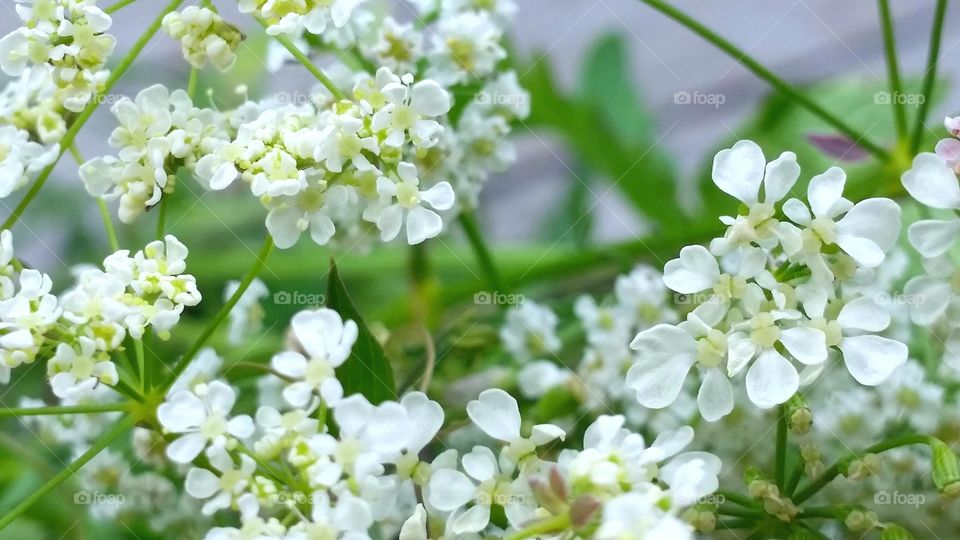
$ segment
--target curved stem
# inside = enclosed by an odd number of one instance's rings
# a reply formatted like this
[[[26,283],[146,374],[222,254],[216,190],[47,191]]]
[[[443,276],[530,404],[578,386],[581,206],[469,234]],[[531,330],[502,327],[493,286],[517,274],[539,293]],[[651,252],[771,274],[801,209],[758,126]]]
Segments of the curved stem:
[[[840,474],[842,466],[858,456],[866,454],[874,454],[905,446],[924,444],[928,445],[935,439],[927,435],[908,435],[887,440],[872,446],[858,453],[852,453],[832,465],[815,481],[798,492],[793,498],[794,504],[799,505],[817,493]]]
[[[35,491],[0,519],[0,531],[25,512],[44,496],[75,473],[123,434],[135,425],[139,419],[131,414],[118,422],[111,430],[104,434],[92,444],[90,448],[74,461]]]
[[[119,0],[111,5],[103,9],[104,13],[111,14],[135,2],[137,0]]]
[[[921,93],[923,98],[920,102],[915,121],[910,147],[910,154],[915,155],[919,149],[922,140],[925,123],[929,109],[938,66],[938,61],[942,39],[942,31],[944,24],[948,0],[937,0],[933,24],[931,31],[926,68]]]
[[[107,94],[124,74],[128,71],[132,64],[161,26],[163,17],[178,7],[184,0],[172,0],[157,17],[134,44],[129,52],[124,56],[113,70],[104,85],[103,89],[95,94],[85,108],[76,118],[59,143],[60,149],[57,158],[49,165],[43,169],[15,209],[2,225],[0,229],[10,229],[18,220],[49,178],[60,159],[73,143],[82,128],[103,100],[103,96]]]
[[[346,99],[346,95],[321,70],[298,48],[286,37],[278,34],[273,37],[291,53],[306,69],[312,73],[325,88],[332,94],[335,99],[340,100]],[[264,20],[257,18],[258,22],[266,28],[268,25]]]
[[[130,410],[132,402],[121,402],[119,403],[91,404],[89,405],[67,406],[28,407],[8,408],[0,409],[0,417],[17,416],[67,415],[76,414],[92,414],[110,412],[121,412]]]
[[[859,132],[819,105],[740,49],[705,26],[663,0],[639,0],[686,27],[732,57],[738,62],[786,96],[852,139],[865,149],[885,162],[888,158],[888,152],[866,138],[865,134]]]
[[[171,375],[160,388],[165,393],[173,384],[179,376],[193,360],[213,333],[228,315],[243,294],[264,267],[267,259],[274,246],[272,237],[268,234],[261,249],[255,261],[235,292],[226,303],[216,314],[187,352],[174,367]]]
[[[893,111],[897,135],[900,140],[905,140],[908,135],[907,120],[900,73],[898,64],[892,16],[890,11],[889,0],[878,0],[878,6],[882,27],[883,38],[890,94],[890,101]]]
[[[536,522],[526,528],[506,536],[503,540],[522,540],[533,537],[542,536],[550,533],[564,530],[568,528],[571,522],[569,514],[563,514],[551,517]]]
[[[196,67],[192,67],[189,75],[187,89],[187,93],[191,100],[195,99],[197,89],[199,80],[199,71]]]

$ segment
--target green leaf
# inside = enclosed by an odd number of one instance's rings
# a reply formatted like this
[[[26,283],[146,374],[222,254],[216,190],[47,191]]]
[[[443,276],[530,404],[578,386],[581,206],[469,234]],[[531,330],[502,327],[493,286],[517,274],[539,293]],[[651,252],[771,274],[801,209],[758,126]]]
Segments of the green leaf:
[[[359,331],[357,340],[348,359],[336,370],[336,374],[342,385],[345,397],[358,392],[374,404],[397,398],[393,372],[384,350],[364,322],[357,309],[351,300],[341,279],[335,263],[331,259],[326,300],[327,306],[339,313],[344,320],[352,320],[357,324]]]
[[[570,178],[570,184],[564,199],[558,207],[549,215],[540,232],[540,237],[547,242],[562,242],[578,247],[585,247],[589,245],[595,219],[591,210],[590,186],[591,178],[588,173],[578,174]]]
[[[597,45],[585,71],[592,80],[582,88],[578,96],[569,96],[560,90],[546,62],[540,61],[528,67],[519,67],[518,72],[522,73],[521,83],[531,94],[531,113],[527,126],[550,129],[562,137],[579,162],[611,183],[647,218],[663,229],[684,223],[685,216],[677,201],[676,174],[671,159],[658,148],[653,123],[632,83],[621,73],[627,70],[626,54],[620,37],[606,37]]]
[[[613,130],[619,140],[627,146],[636,147],[649,141],[655,127],[653,120],[643,103],[641,96],[630,77],[632,71],[629,61],[626,40],[622,34],[607,34],[594,43],[587,55],[581,69],[581,86],[580,97],[598,112],[603,123]]]

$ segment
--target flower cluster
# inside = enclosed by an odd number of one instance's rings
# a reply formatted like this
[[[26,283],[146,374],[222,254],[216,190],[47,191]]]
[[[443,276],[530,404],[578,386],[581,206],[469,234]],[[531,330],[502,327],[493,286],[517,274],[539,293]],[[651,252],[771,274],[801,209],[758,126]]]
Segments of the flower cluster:
[[[190,382],[178,385],[156,411],[159,425],[175,439],[166,446],[165,455],[176,464],[192,464],[185,474],[185,492],[203,502],[202,513],[209,516],[222,510],[239,510],[239,525],[214,527],[205,536],[211,540],[245,537],[287,539],[322,534],[334,537],[369,538],[371,530],[425,540],[441,529],[449,538],[520,529],[555,518],[581,531],[584,537],[606,538],[672,532],[675,538],[692,538],[692,528],[679,518],[679,513],[716,489],[720,463],[715,456],[701,452],[680,452],[694,437],[690,427],[662,434],[648,447],[641,436],[625,429],[623,416],[601,416],[586,431],[582,450],[563,450],[554,462],[548,458],[554,443],[567,437],[564,429],[551,424],[536,424],[525,430],[516,400],[501,389],[486,390],[466,408],[474,430],[497,441],[499,451],[479,444],[463,454],[452,448],[434,454],[445,415],[441,406],[420,392],[409,392],[397,400],[373,404],[359,394],[344,397],[334,369],[350,354],[358,328],[329,309],[299,312],[292,321],[296,349],[275,355],[272,368],[284,379],[283,406],[261,404],[253,417],[236,412],[237,391],[216,377],[218,362],[204,378],[184,373]],[[494,508],[505,510],[505,519],[495,516]]]
[[[204,67],[208,60],[219,70],[224,71],[230,68],[236,60],[235,52],[243,38],[242,32],[234,26],[226,22],[214,11],[206,7],[196,6],[189,6],[179,12],[172,12],[165,16],[162,22],[164,31],[172,38],[180,41],[184,56],[193,67],[199,69]]]
[[[109,386],[118,383],[117,369],[111,359],[111,354],[122,349],[125,336],[140,339],[149,326],[162,338],[166,338],[185,307],[197,305],[201,298],[192,275],[185,274],[187,248],[173,236],[149,244],[142,250],[132,255],[126,250],[119,251],[104,259],[103,268],[84,269],[78,272],[76,285],[58,297],[51,293],[53,285],[50,277],[36,270],[20,268],[14,257],[11,233],[4,231],[0,237],[0,260],[4,261],[1,278],[0,321],[3,325],[0,340],[0,380],[8,383],[11,369],[45,359],[47,371],[54,394],[62,398],[80,398],[102,383]]]
[[[36,69],[52,80],[60,92],[59,100],[66,109],[73,112],[80,112],[100,89],[109,74],[105,65],[115,46],[117,40],[106,32],[112,24],[111,18],[95,5],[95,0],[44,0],[32,1],[18,0],[14,9],[24,24],[0,40],[0,69],[8,75],[20,76],[28,69]]]
[[[118,149],[118,155],[94,158],[81,166],[80,174],[89,194],[109,200],[120,199],[119,216],[122,221],[129,223],[160,202],[165,193],[170,193],[174,190],[176,174],[181,166],[193,167],[199,158],[212,150],[226,132],[222,118],[213,110],[196,108],[185,91],[177,90],[171,93],[163,85],[154,85],[139,92],[134,101],[124,97],[110,109],[121,124],[114,129],[108,141],[110,145]]]

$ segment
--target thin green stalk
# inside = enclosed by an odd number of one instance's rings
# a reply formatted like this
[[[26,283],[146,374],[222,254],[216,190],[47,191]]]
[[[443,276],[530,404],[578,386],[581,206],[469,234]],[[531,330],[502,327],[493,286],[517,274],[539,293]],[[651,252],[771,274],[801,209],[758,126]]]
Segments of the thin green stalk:
[[[504,292],[499,272],[494,261],[490,250],[486,243],[475,218],[472,212],[465,210],[460,213],[458,218],[471,246],[475,253],[481,268],[494,292]]]
[[[141,403],[144,401],[143,396],[132,387],[128,384],[122,380],[116,382],[116,384],[112,386],[113,389],[135,401]]]
[[[937,0],[931,32],[925,73],[921,91],[922,98],[917,111],[910,147],[910,154],[915,155],[918,151],[921,143],[932,96],[933,89],[936,79],[938,63],[942,40],[942,34],[948,2],[947,0]]]
[[[67,415],[74,414],[90,414],[110,412],[118,412],[130,410],[132,402],[122,402],[118,403],[111,403],[69,406],[24,407],[0,409],[0,417],[17,416]]]
[[[119,0],[111,5],[103,9],[104,13],[111,14],[135,2],[137,0]]]
[[[18,220],[49,178],[60,159],[70,148],[82,128],[103,100],[103,96],[110,92],[119,79],[127,72],[137,57],[161,26],[163,17],[181,4],[184,0],[172,0],[134,44],[130,51],[125,55],[111,72],[101,91],[95,94],[85,108],[81,111],[63,137],[59,142],[60,148],[57,158],[41,172],[15,209],[3,224],[0,229],[10,229]]]
[[[272,36],[291,53],[306,69],[312,73],[325,88],[330,91],[334,98],[338,100],[346,99],[346,95],[325,74],[298,48],[287,38],[281,35]],[[268,25],[264,20],[256,19],[266,28]]]
[[[779,77],[745,52],[686,14],[663,0],[639,0],[686,27],[732,57],[756,75],[767,82],[782,94],[805,108],[844,134],[856,141],[862,147],[880,159],[886,161],[889,157],[888,152],[866,138],[865,134],[859,132],[812,100],[797,89]]]
[[[87,451],[35,491],[0,519],[0,531],[25,512],[39,500],[56,487],[70,477],[112,443],[136,424],[139,419],[132,414],[121,419],[112,429],[95,441]]]
[[[841,468],[851,460],[865,454],[876,454],[900,447],[923,444],[929,445],[935,439],[927,435],[908,435],[887,440],[872,446],[858,453],[852,453],[830,466],[820,477],[800,491],[792,498],[794,503],[800,505],[822,489],[841,473]]]
[[[889,89],[891,96],[890,102],[893,109],[895,124],[899,141],[904,141],[908,136],[907,120],[901,79],[897,57],[895,35],[889,0],[878,0],[878,6],[882,27],[883,38],[887,69]]]
[[[180,375],[193,360],[202,348],[206,342],[229,314],[240,298],[264,267],[267,259],[274,246],[272,237],[268,234],[260,251],[252,266],[241,282],[236,291],[222,308],[216,314],[184,356],[177,362],[170,377],[164,383],[161,388],[165,393]]]
[[[111,249],[114,253],[119,250],[119,243],[117,237],[115,228],[107,204],[100,196],[96,198],[101,216]],[[69,149],[78,166],[82,166],[85,162],[75,143],[70,145]]]
[[[165,194],[158,204],[158,210],[156,229],[156,238],[161,239],[164,237],[167,207],[166,201],[167,199]]]
[[[787,408],[785,404],[780,404],[777,409],[777,430],[775,456],[775,483],[781,491],[785,488],[786,462],[788,432],[787,413]]]
[[[136,355],[139,381],[141,394],[147,388],[146,383],[146,369],[144,348],[142,339],[134,339],[134,346]]]
[[[734,503],[747,508],[759,508],[759,504],[753,499],[747,496],[731,492],[721,490],[716,492],[715,495],[724,499],[722,500]]]
[[[192,67],[189,75],[187,89],[187,93],[191,100],[195,98],[199,80],[199,71],[196,67]]]

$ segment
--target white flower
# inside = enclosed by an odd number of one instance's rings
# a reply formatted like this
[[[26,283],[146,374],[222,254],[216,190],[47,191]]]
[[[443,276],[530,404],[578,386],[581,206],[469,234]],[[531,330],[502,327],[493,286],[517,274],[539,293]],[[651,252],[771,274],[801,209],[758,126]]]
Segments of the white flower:
[[[446,85],[464,83],[491,74],[499,61],[506,57],[506,52],[500,44],[502,33],[486,13],[470,11],[441,19],[434,37],[429,55],[430,65],[427,73],[428,77]]]
[[[945,161],[937,155],[929,153],[921,153],[915,157],[911,168],[902,177],[902,183],[912,197],[921,203],[932,208],[951,210],[960,209],[960,186],[954,171],[950,169]],[[942,220],[937,219],[921,220],[914,223],[908,229],[909,242],[925,257],[932,258],[941,256],[954,245],[960,232],[960,219],[953,217]]]
[[[173,394],[182,390],[194,390],[198,385],[208,384],[214,380],[219,372],[223,364],[223,358],[220,357],[213,348],[204,347],[171,386],[167,393],[168,396]]]
[[[65,343],[58,344],[56,352],[47,365],[51,386],[55,395],[62,398],[76,396],[90,391],[99,382],[112,386],[118,382],[119,378],[116,367],[110,360],[109,355],[97,350],[96,342],[86,337],[79,337],[79,350]]]
[[[306,355],[293,351],[282,352],[274,356],[271,362],[272,367],[280,374],[293,380],[283,391],[284,398],[294,407],[305,407],[317,393],[328,405],[333,405],[341,399],[343,391],[339,381],[335,378],[334,369],[340,366],[350,355],[353,346],[358,336],[358,327],[354,321],[343,321],[338,313],[325,307],[314,311],[303,311],[296,314],[291,321],[293,332]]]
[[[541,305],[529,300],[525,300],[518,306],[508,311],[504,323],[500,331],[500,337],[506,350],[521,360],[527,360],[539,356],[559,352],[562,343],[556,333],[556,329],[559,321],[555,313],[548,307]]]
[[[238,497],[244,493],[251,481],[257,466],[255,461],[249,456],[245,454],[239,454],[240,463],[239,467],[235,464],[234,460],[224,447],[219,445],[214,445],[207,449],[206,454],[211,465],[217,472],[201,468],[193,467],[188,471],[184,485],[186,493],[193,497],[199,499],[209,499],[204,504],[201,510],[204,515],[212,515],[218,510],[228,508]]]
[[[561,367],[550,361],[542,360],[524,363],[517,376],[518,385],[524,397],[530,399],[539,398],[552,388],[562,385],[572,378],[572,373],[568,369]]]
[[[601,523],[595,534],[597,540],[694,540],[692,526],[663,510],[663,501],[669,500],[669,496],[653,486],[642,492],[633,492],[621,495],[605,503]]]
[[[426,208],[424,202],[436,210],[444,211],[453,207],[456,198],[449,182],[441,182],[422,192],[416,166],[410,163],[402,162],[397,166],[396,180],[380,177],[377,181],[377,192],[381,198],[381,208],[364,214],[364,218],[376,223],[381,232],[381,239],[386,242],[392,240],[398,236],[402,227],[406,225],[407,241],[412,246],[439,235],[443,228],[443,221],[439,214]]]
[[[489,389],[482,392],[477,400],[467,403],[467,412],[472,422],[489,436],[507,443],[504,454],[513,463],[520,464],[530,457],[535,457],[535,447],[547,444],[557,439],[563,440],[566,434],[563,429],[552,424],[539,424],[532,426],[530,438],[521,436],[521,419],[517,400],[501,389]]]
[[[815,278],[824,281],[833,281],[834,274],[827,264],[822,251],[824,246],[836,245],[860,265],[869,268],[877,267],[883,262],[885,255],[895,244],[900,232],[900,207],[892,201],[884,198],[871,198],[853,204],[842,196],[846,178],[844,171],[833,167],[811,179],[807,195],[813,215],[804,203],[796,199],[791,199],[784,204],[783,211],[793,222],[803,227],[800,257],[811,270]]]
[[[743,139],[729,149],[723,150],[715,156],[712,174],[714,182],[720,190],[733,196],[746,205],[747,212],[736,217],[724,217],[720,219],[728,228],[724,237],[713,242],[710,247],[716,254],[725,254],[737,247],[753,244],[769,248],[778,242],[778,222],[775,218],[775,204],[785,197],[795,183],[801,172],[794,153],[784,152],[777,160],[767,163],[762,151],[756,143]],[[762,186],[763,198],[759,197]]]
[[[253,419],[246,415],[232,417],[228,416],[236,400],[236,395],[231,387],[221,381],[214,381],[207,385],[200,385],[193,390],[182,390],[171,395],[157,408],[157,418],[164,431],[182,435],[167,446],[166,455],[173,461],[179,463],[188,463],[198,456],[203,449],[210,444],[225,445],[232,437],[247,438],[254,433]]]
[[[432,119],[446,114],[451,107],[449,94],[436,81],[424,80],[413,84],[413,76],[408,74],[401,78],[394,74],[387,67],[381,67],[376,74],[376,82],[386,102],[372,117],[372,130],[385,132],[382,144],[398,149],[408,138],[418,148],[429,148],[437,143],[439,134],[443,129],[438,122]]]
[[[180,40],[183,55],[193,67],[199,69],[204,67],[208,59],[221,71],[229,69],[236,59],[235,51],[239,46],[243,36],[239,29],[227,23],[213,10],[200,6],[188,6],[180,12],[172,12],[166,15],[162,22],[164,31],[174,39]]]
[[[341,431],[340,438],[342,442],[352,441],[359,444],[350,448],[358,448],[363,453],[380,463],[396,458],[402,449],[406,448],[411,436],[416,435],[412,430],[412,425],[408,417],[407,408],[396,402],[388,401],[375,405],[370,404],[362,394],[354,394],[339,401],[334,409],[334,416]]]
[[[29,134],[25,131],[10,125],[1,125],[0,130],[0,198],[4,198],[27,183],[34,176],[40,171],[52,163],[56,158],[60,147],[55,145],[48,148],[38,143],[29,140]]]

